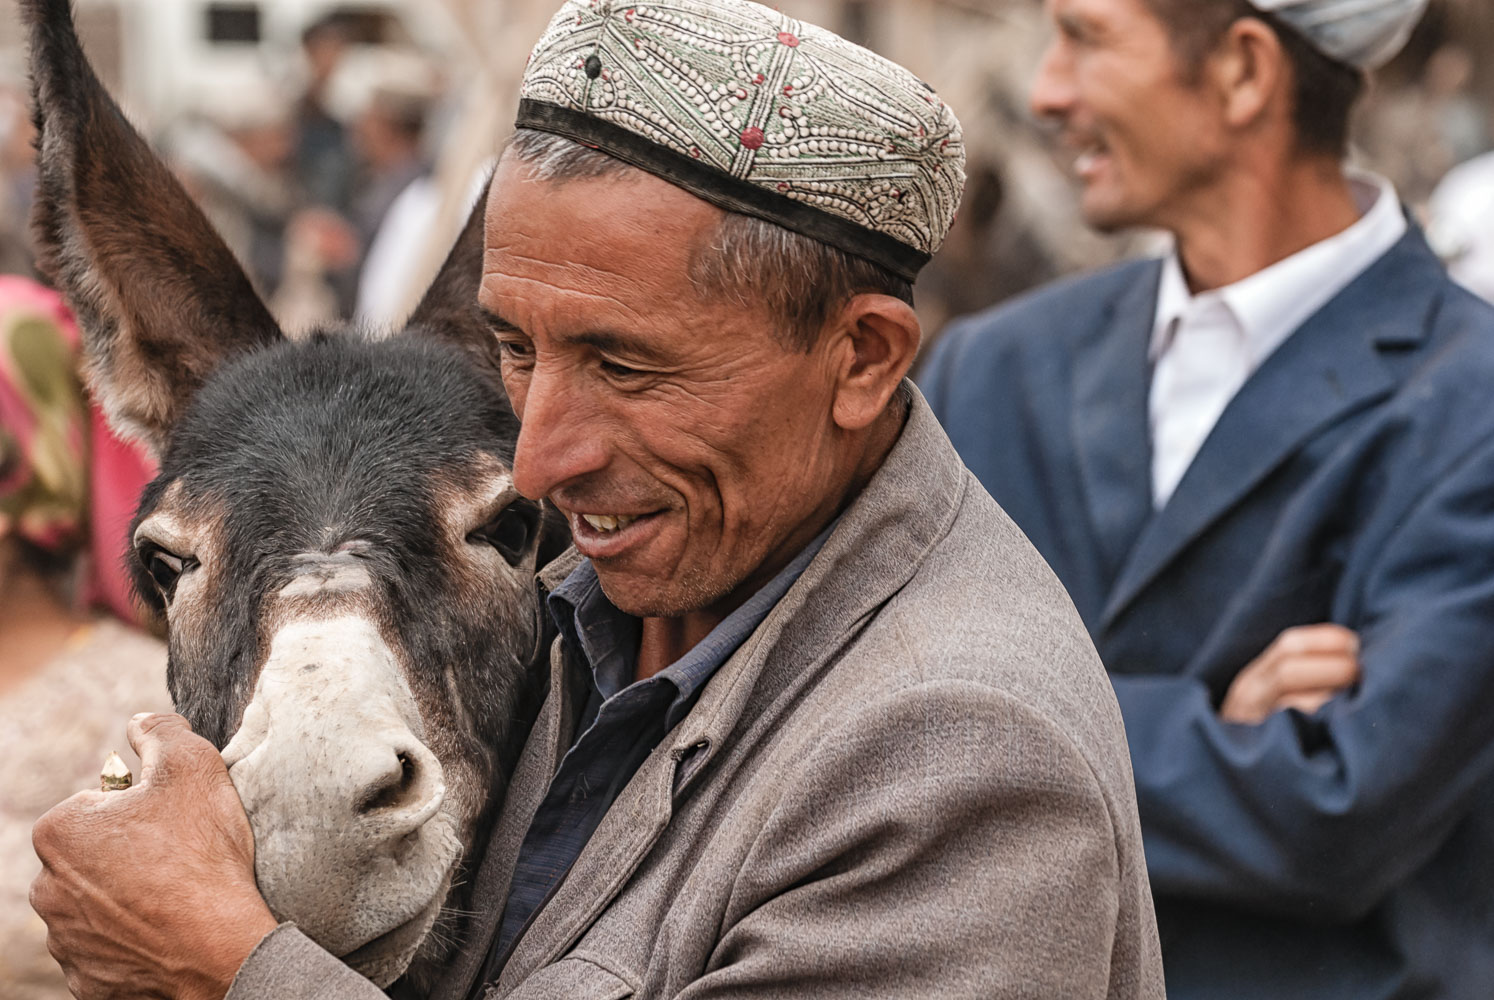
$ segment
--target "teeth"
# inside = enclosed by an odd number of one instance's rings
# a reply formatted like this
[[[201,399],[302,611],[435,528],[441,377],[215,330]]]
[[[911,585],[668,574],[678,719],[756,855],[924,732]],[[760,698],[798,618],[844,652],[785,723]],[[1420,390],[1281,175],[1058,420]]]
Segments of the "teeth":
[[[613,532],[626,527],[637,520],[637,517],[582,514],[582,519],[595,530],[603,532]]]

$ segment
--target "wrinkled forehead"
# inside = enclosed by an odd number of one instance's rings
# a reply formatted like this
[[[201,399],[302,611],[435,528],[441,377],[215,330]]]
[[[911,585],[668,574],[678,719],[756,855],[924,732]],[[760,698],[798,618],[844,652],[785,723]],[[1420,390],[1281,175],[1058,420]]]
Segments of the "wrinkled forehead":
[[[580,179],[559,184],[506,176],[502,167],[490,196],[480,302],[499,341],[509,332],[540,343],[544,350],[603,356],[632,368],[691,372],[730,366],[740,357],[778,349],[777,321],[765,297],[745,296],[735,290],[711,294],[707,268],[747,267],[744,261],[705,260],[701,253],[723,256],[716,244],[723,211],[640,170],[618,178]],[[553,188],[553,196],[537,197],[536,187]]]
[[[1166,27],[1159,15],[1159,7],[1154,5],[1154,0],[1045,0],[1045,5],[1050,14],[1063,27],[1073,29],[1090,36],[1113,41],[1116,34],[1122,34],[1141,26],[1157,29]]]
[[[708,244],[725,213],[701,199],[643,171],[561,180],[544,180],[526,163],[512,157],[501,162],[488,197],[484,250],[484,298],[499,290],[517,295],[533,284],[552,289],[607,296],[636,309],[674,306],[679,297],[695,298],[688,274],[698,248]]]

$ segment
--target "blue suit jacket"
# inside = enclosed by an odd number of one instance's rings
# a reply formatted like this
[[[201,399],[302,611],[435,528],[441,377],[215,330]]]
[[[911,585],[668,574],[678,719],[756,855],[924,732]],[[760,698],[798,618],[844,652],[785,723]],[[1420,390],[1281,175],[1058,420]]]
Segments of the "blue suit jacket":
[[[1454,286],[1419,234],[1414,231],[1277,349],[1231,402],[1164,510],[1154,514],[1150,498],[1147,355],[1160,271],[1157,262],[1134,263],[1050,288],[956,326],[934,349],[919,383],[966,462],[1037,546],[1067,585],[1110,671],[1128,730],[1169,985],[1174,998],[1494,998],[1494,310]],[[1286,627],[1337,622],[1361,634],[1363,683],[1311,716],[1288,710],[1255,727],[1221,723],[1216,710],[1233,677]]]

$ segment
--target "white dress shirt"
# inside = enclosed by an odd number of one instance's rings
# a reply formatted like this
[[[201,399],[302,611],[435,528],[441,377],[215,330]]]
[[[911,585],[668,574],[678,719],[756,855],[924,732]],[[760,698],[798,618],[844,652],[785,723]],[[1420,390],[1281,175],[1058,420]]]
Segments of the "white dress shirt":
[[[1227,287],[1191,295],[1176,251],[1164,261],[1150,353],[1154,366],[1149,402],[1151,435],[1153,503],[1158,510],[1164,507],[1230,401],[1260,365],[1300,327],[1406,235],[1408,224],[1393,186],[1382,178],[1356,173],[1350,176],[1351,189],[1362,214],[1360,220],[1344,231]]]

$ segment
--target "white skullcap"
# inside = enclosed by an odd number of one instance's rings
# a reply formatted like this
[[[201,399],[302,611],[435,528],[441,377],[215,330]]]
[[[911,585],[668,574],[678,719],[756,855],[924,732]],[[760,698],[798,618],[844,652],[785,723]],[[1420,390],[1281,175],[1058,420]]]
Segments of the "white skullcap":
[[[1273,14],[1300,32],[1318,49],[1335,60],[1366,70],[1378,68],[1396,55],[1405,44],[1427,7],[1429,0],[1249,0],[1257,9]]]

